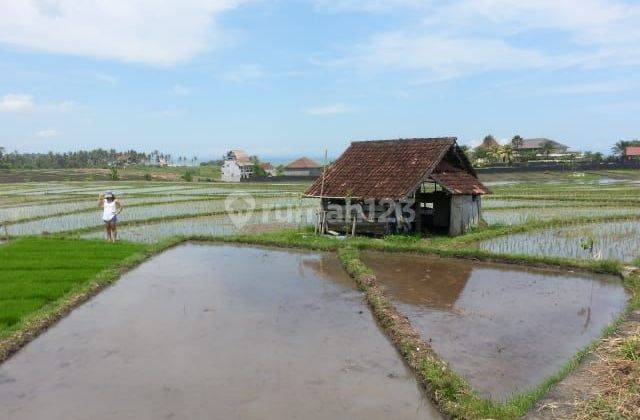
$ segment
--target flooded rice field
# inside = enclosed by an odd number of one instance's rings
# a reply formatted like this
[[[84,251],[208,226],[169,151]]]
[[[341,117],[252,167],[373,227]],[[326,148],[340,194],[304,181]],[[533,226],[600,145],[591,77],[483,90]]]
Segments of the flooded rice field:
[[[590,275],[413,255],[366,252],[362,257],[365,264],[372,268],[399,311],[405,315],[442,358],[450,363],[453,370],[464,376],[474,388],[487,397],[503,401],[510,395],[531,390],[557,371],[580,349],[591,343],[624,309],[627,296],[618,279]]]
[[[586,224],[504,236],[481,242],[478,246],[484,250],[506,254],[523,254],[537,256],[562,257],[580,259],[610,259],[628,262],[640,256],[640,220],[624,221]]]
[[[231,246],[187,244],[156,257],[125,275],[116,284],[76,310],[0,366],[0,418],[23,419],[45,418],[70,419],[153,419],[164,418],[277,419],[290,418],[319,419],[410,419],[440,418],[435,408],[423,398],[412,375],[375,323],[362,298],[334,255]]]
[[[145,243],[154,243],[173,236],[224,236],[242,233],[255,233],[262,231],[313,226],[315,222],[317,207],[291,208],[277,210],[259,211],[251,213],[224,214],[218,215],[139,224],[132,226],[123,226],[118,229],[118,238],[122,240]],[[103,238],[105,234],[102,230],[81,235],[86,239]]]
[[[499,209],[483,211],[482,215],[484,219],[488,224],[517,225],[533,221],[547,221],[557,219],[566,219],[578,217],[632,216],[640,215],[640,208],[636,207],[628,207],[590,208],[586,207],[546,208],[539,208],[503,210]]]
[[[287,206],[294,206],[315,204],[314,200],[302,200],[298,198],[291,198],[280,197],[276,198],[257,198],[251,203],[242,200],[238,200],[229,204],[224,200],[213,200],[171,203],[129,207],[117,218],[122,222],[144,220],[158,218],[193,216],[203,214],[229,211],[240,211],[254,208],[258,210],[265,208],[275,208]],[[79,213],[56,216],[12,224],[8,227],[10,235],[32,235],[47,232],[53,233],[102,226],[103,222],[96,204],[96,210]]]

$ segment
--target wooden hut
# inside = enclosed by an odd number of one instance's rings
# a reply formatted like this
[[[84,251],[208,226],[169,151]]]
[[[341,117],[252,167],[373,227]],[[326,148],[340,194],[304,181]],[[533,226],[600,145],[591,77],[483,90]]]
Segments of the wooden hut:
[[[481,196],[490,192],[478,179],[475,171],[463,151],[456,143],[456,138],[421,138],[409,139],[353,142],[340,158],[325,171],[306,192],[307,197],[321,198],[320,229],[340,232],[381,235],[393,233],[420,233],[439,232],[455,236],[478,224],[481,219]]]

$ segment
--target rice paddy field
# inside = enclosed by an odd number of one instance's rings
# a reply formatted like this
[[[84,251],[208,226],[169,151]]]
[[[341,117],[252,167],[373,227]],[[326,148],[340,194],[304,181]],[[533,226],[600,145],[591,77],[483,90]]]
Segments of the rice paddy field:
[[[363,333],[362,325],[387,335],[388,341],[379,336],[379,352],[398,372],[371,370],[390,384],[412,388],[415,394],[399,405],[409,409],[411,418],[514,418],[538,411],[535,405],[575,369],[599,342],[640,315],[640,281],[633,274],[620,281],[622,272],[640,264],[640,176],[637,172],[509,175],[487,179],[493,193],[482,198],[482,225],[456,238],[407,236],[340,238],[312,235],[318,201],[304,197],[305,183],[250,183],[118,181],[61,181],[0,184],[0,258],[0,362],[82,302],[133,268],[113,287],[79,309],[7,363],[6,371],[20,377],[34,360],[48,367],[47,349],[62,348],[55,336],[77,338],[79,331],[101,334],[100,297],[105,313],[112,313],[116,303],[123,305],[120,314],[141,313],[155,321],[165,316],[158,326],[163,343],[165,331],[179,331],[172,339],[194,346],[194,354],[206,354],[215,349],[246,360],[284,355],[275,336],[289,330],[291,340],[315,356],[334,347],[338,351],[326,359],[338,362],[336,383],[362,370],[357,363],[371,355],[369,344],[361,356],[346,357],[342,350],[356,348],[336,340],[353,339],[353,332],[340,334],[335,327],[351,325]],[[119,216],[118,244],[107,244],[97,194],[113,190],[125,209]],[[247,319],[274,349],[262,352],[250,333],[237,336],[229,324]],[[5,385],[7,402],[26,409],[24,419],[40,406],[22,403],[22,393],[0,372],[0,386]],[[219,316],[230,301],[229,315],[204,348],[197,322],[210,327],[209,315]],[[329,322],[323,343],[308,347],[302,331],[314,331],[310,339],[319,337],[317,328],[303,325],[315,313],[319,323]],[[112,329],[113,337],[135,337],[146,328],[134,327],[124,335],[134,316],[123,316],[121,325]],[[262,323],[275,309],[282,315],[270,336]],[[343,308],[335,320],[326,317],[326,298]],[[74,404],[85,386],[73,390],[65,386],[58,388]],[[292,386],[316,396],[317,381]],[[623,406],[634,408],[633,391],[623,391]],[[356,402],[361,400],[362,384],[376,385],[380,382],[358,379]],[[384,397],[370,400],[387,406],[390,387],[385,384]],[[227,244],[181,244],[186,238]],[[246,370],[242,388],[254,379],[256,370]],[[255,312],[264,301],[274,304],[264,315]],[[90,356],[103,357],[82,344],[77,348]],[[296,358],[291,355],[273,362],[279,366]],[[228,284],[212,290],[226,272]],[[235,347],[224,348],[224,342],[242,339]],[[118,402],[129,395],[115,387]],[[242,357],[237,348],[258,350]],[[305,288],[317,288],[319,299],[312,296]],[[61,364],[59,375],[74,374]],[[141,302],[158,306],[139,311]],[[187,301],[202,304],[194,313]],[[138,348],[124,346],[123,350],[138,354]],[[629,353],[640,361],[639,347]],[[587,377],[585,387],[592,387],[594,378]],[[396,409],[380,416],[386,418],[398,413]],[[168,345],[170,361],[176,345]],[[48,396],[38,391],[28,398]],[[155,279],[165,276],[161,289]],[[304,356],[300,366],[311,367]],[[86,363],[88,370],[102,363]],[[365,316],[364,303],[373,310]],[[220,331],[231,335],[220,341]],[[35,375],[34,384],[46,382]],[[141,401],[133,397],[132,408]],[[405,389],[397,395],[408,398]]]
[[[134,242],[153,243],[176,235],[199,236],[222,236],[234,234],[314,225],[316,200],[303,198],[305,183],[276,183],[244,184],[122,181],[112,183],[101,181],[61,181],[0,184],[0,235],[16,236],[70,233],[93,239],[103,237],[102,223],[96,201],[98,194],[107,190],[113,191],[126,208],[119,217],[119,234],[121,239]],[[472,244],[473,248],[495,253],[582,259],[609,259],[629,263],[640,256],[640,184],[637,173],[568,173],[551,176],[540,174],[537,179],[526,173],[519,182],[513,175],[504,175],[505,179],[492,178],[487,183],[494,193],[483,200],[483,219],[490,228],[506,227],[493,237]]]
[[[216,235],[237,233],[246,228],[308,225],[312,223],[312,215],[307,210],[317,202],[301,197],[306,184],[244,184],[234,185],[218,183],[199,184],[122,182],[115,183],[95,182],[53,182],[43,183],[3,184],[0,188],[0,222],[2,226],[0,234],[14,236],[39,235],[57,233],[77,233],[90,238],[102,237],[103,222],[97,204],[98,194],[108,190],[112,191],[125,207],[119,218],[123,239],[147,243],[186,233],[194,235]]]

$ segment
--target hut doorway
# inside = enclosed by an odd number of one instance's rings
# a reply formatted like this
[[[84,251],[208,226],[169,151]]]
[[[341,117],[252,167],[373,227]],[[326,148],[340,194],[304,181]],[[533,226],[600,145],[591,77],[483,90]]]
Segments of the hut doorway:
[[[434,182],[424,182],[416,193],[415,198],[415,210],[416,214],[415,227],[415,232],[423,235],[428,233],[447,234],[450,226],[450,216],[452,196],[439,185]]]

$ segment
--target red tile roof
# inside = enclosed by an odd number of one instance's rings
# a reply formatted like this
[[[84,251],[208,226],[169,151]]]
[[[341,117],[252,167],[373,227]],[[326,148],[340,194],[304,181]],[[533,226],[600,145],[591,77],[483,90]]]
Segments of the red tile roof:
[[[412,194],[425,179],[434,171],[449,152],[459,160],[459,164],[467,169],[459,169],[463,175],[452,175],[441,174],[440,178],[452,188],[454,194],[467,194],[467,191],[483,191],[476,193],[480,194],[488,192],[477,179],[474,171],[463,152],[457,147],[455,138],[432,138],[428,139],[411,139],[353,142],[337,161],[327,169],[323,185],[321,176],[305,193],[310,196],[337,197],[352,197],[362,199],[402,199]]]
[[[453,172],[446,172],[435,174],[431,174],[429,177],[439,184],[450,193],[454,195],[478,195],[489,194],[490,192],[479,180],[468,173],[464,171],[457,171]]]
[[[292,162],[285,167],[285,169],[313,169],[322,168],[322,166],[314,161],[306,157],[302,157]]]
[[[625,148],[625,156],[640,156],[640,146],[629,146]]]

